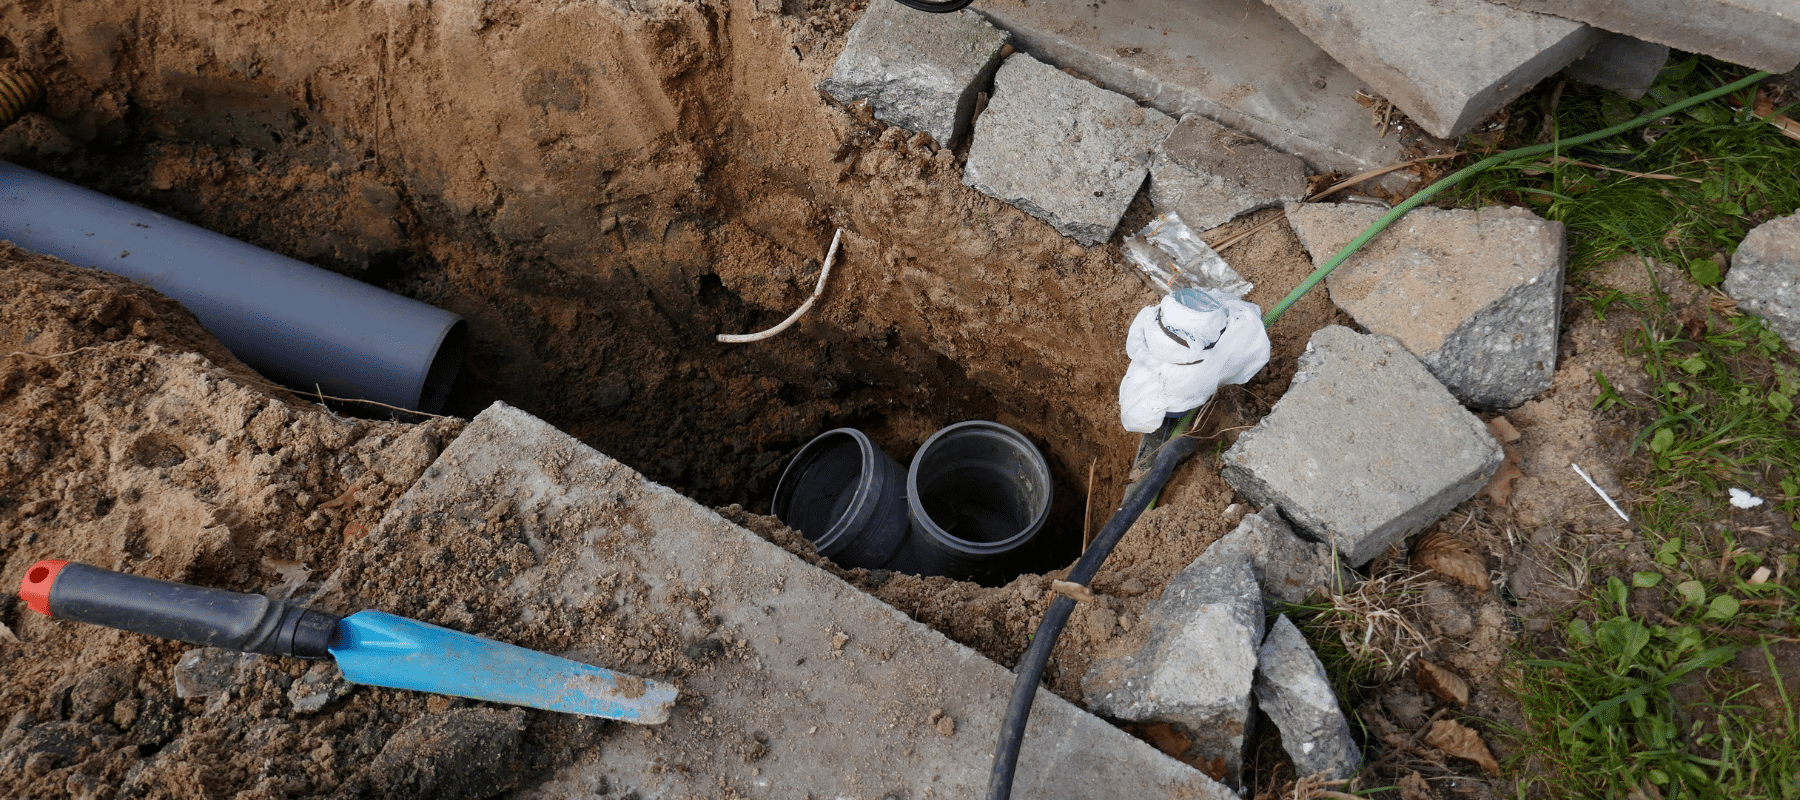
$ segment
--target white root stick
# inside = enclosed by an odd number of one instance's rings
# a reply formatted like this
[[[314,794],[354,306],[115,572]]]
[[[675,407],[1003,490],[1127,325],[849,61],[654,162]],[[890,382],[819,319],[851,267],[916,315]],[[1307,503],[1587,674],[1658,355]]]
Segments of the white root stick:
[[[807,300],[786,319],[774,327],[757,333],[737,335],[731,334],[720,334],[716,336],[717,341],[724,343],[746,343],[759,341],[770,338],[782,332],[802,317],[813,305],[823,292],[839,246],[842,231],[839,227],[835,233],[814,292]]]
[[[1097,603],[1098,598],[1087,585],[1067,581],[1053,580],[1050,587],[1053,592],[1070,598],[1081,603]]]

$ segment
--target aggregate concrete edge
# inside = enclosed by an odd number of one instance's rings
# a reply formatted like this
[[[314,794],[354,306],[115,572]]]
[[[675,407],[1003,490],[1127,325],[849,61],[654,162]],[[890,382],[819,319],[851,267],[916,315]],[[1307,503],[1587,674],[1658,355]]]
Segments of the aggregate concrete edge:
[[[432,520],[437,541],[475,535],[456,520],[504,500],[521,517],[536,520],[532,549],[541,551],[535,565],[482,590],[518,608],[523,619],[584,598],[596,581],[615,573],[648,585],[649,604],[709,589],[712,613],[743,654],[680,677],[684,695],[670,722],[660,726],[613,725],[600,749],[514,796],[536,798],[590,797],[603,785],[649,797],[738,795],[748,797],[851,796],[970,797],[985,790],[993,747],[1012,682],[1012,673],[879,601],[518,409],[496,403],[474,419],[417,483],[399,498],[366,540],[411,536],[423,517]],[[1225,800],[1236,796],[1216,782],[1046,691],[1039,690],[1020,760],[1017,797],[1158,796]],[[323,591],[346,606],[356,604],[356,587],[339,582],[342,565]],[[719,744],[766,740],[767,753],[755,761]],[[936,708],[955,719],[953,735],[943,736],[924,716]],[[604,664],[608,643],[589,641],[575,657]],[[584,529],[566,523],[583,515],[612,523]],[[375,558],[366,544],[346,555],[345,562]],[[675,618],[693,611],[672,607],[663,610]],[[456,485],[478,490],[456,496]]]
[[[1690,52],[1702,53],[1758,69],[1781,74],[1800,65],[1800,9],[1788,0],[1579,0],[1490,0],[1510,7],[1585,22],[1602,29]]]
[[[1762,317],[1784,340],[1790,349],[1800,354],[1800,213],[1766,221],[1750,231],[1734,254],[1723,285],[1725,290],[1737,303],[1740,310]]]
[[[1544,79],[1584,55],[1606,35],[1603,31],[1564,18],[1473,0],[1268,0],[1272,6],[1322,48],[1433,135],[1445,139],[1461,135]]]
[[[1369,111],[1354,99],[1366,84],[1329,56],[1260,0],[1113,0],[1104,6],[1080,6],[1073,16],[1068,5],[1017,0],[980,0],[974,7],[997,26],[1013,33],[1015,47],[1048,63],[1073,70],[1177,118],[1196,113],[1253,136],[1282,151],[1298,155],[1321,172],[1359,173],[1405,160],[1401,138],[1370,128]]]

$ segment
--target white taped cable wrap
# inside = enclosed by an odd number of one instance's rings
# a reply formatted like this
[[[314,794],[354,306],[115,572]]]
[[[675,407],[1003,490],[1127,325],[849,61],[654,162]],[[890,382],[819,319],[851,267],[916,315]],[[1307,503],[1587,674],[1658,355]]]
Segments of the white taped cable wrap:
[[[1127,431],[1149,434],[1160,426],[1166,415],[1200,407],[1223,385],[1246,383],[1269,361],[1270,341],[1261,320],[1261,308],[1227,293],[1192,288],[1175,291],[1156,305],[1143,308],[1132,321],[1125,346],[1131,363],[1120,386],[1121,421]]]

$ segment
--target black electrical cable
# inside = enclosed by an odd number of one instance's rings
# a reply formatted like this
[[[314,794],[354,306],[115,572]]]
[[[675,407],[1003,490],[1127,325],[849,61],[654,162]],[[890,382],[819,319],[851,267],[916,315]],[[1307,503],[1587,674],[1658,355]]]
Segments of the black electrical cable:
[[[960,10],[971,4],[972,0],[943,0],[936,2],[929,0],[895,0],[903,5],[921,11],[932,13],[948,13]]]
[[[1015,670],[1015,682],[997,746],[987,795],[990,800],[1006,800],[1010,797],[1020,749],[1039,682],[1053,648],[1075,607],[1076,601],[1060,594],[1052,603]],[[1120,506],[1085,551],[1070,572],[1067,581],[1085,586],[1092,580],[1105,560],[1127,531],[1159,493],[1178,464],[1197,449],[1200,440],[1188,435],[1175,435],[1161,446],[1144,476],[1129,487]]]

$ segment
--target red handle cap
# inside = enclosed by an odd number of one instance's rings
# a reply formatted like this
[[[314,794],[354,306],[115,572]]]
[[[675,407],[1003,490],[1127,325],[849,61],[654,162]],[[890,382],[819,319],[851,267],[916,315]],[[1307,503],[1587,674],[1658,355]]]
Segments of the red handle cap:
[[[49,603],[50,592],[58,574],[69,562],[60,560],[39,560],[28,569],[20,587],[19,594],[29,607],[38,612],[47,616],[51,614]]]

